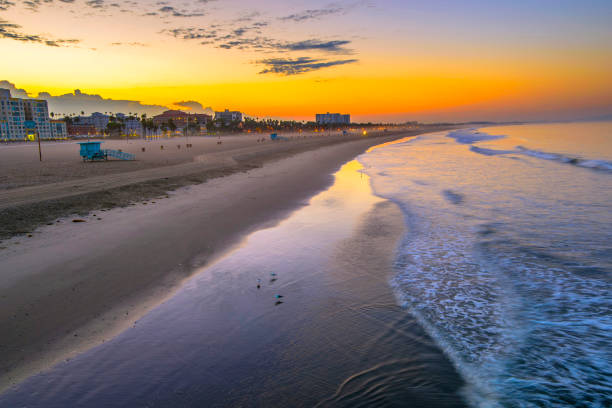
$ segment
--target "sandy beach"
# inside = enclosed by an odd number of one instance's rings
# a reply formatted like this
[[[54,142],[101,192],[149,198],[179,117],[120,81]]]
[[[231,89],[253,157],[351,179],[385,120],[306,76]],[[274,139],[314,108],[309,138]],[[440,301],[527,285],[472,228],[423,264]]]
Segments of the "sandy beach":
[[[377,140],[381,137],[415,134],[436,129],[431,126],[416,130],[396,129],[388,132],[372,131],[366,136],[354,133],[346,135],[337,133],[288,134],[283,136],[289,140],[273,142],[266,136],[257,134],[161,139],[151,141],[139,140],[105,140],[102,148],[117,149],[137,155],[135,161],[82,162],[78,154],[78,145],[74,142],[55,142],[43,144],[44,159],[39,163],[37,146],[33,143],[0,145],[0,240],[18,234],[27,234],[37,227],[54,221],[58,218],[72,214],[86,214],[93,210],[107,209],[153,198],[165,197],[166,192],[186,185],[202,183],[209,179],[256,168],[268,162],[309,150],[354,140]],[[186,149],[188,143],[193,146]]]
[[[76,217],[61,218],[39,228],[30,236],[20,235],[4,240],[0,252],[1,277],[0,284],[0,332],[4,333],[0,350],[1,390],[36,372],[111,338],[133,324],[149,310],[172,294],[192,272],[239,245],[244,236],[250,232],[275,223],[333,181],[331,174],[343,164],[371,146],[415,133],[403,133],[348,140],[331,137],[315,142],[308,140],[265,145],[243,146],[246,141],[235,141],[235,148],[219,154],[218,162],[190,162],[139,170],[115,178],[115,174],[93,176],[111,179],[102,190],[66,194],[64,182],[3,190],[3,212],[21,211],[25,214],[34,207],[64,216],[74,208],[69,203],[77,201],[83,214],[77,217],[84,222],[72,222]],[[16,201],[28,196],[22,192],[32,188],[42,189],[41,199],[12,207],[5,204],[13,197]],[[113,189],[120,190],[124,185],[124,202],[133,205],[112,209],[118,203],[99,201],[101,197],[114,197]],[[223,160],[235,160],[237,164],[226,165]],[[189,166],[203,166],[196,169],[182,170]],[[143,177],[141,171],[155,171]]]

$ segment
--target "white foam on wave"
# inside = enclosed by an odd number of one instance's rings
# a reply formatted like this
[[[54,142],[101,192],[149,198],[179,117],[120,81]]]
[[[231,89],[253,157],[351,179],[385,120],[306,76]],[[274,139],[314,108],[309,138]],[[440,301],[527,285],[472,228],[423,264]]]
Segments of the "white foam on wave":
[[[586,279],[571,272],[562,263],[517,250],[514,244],[481,247],[475,233],[456,224],[426,218],[409,216],[408,227],[410,231],[399,248],[396,264],[397,275],[390,281],[400,304],[412,313],[450,359],[467,383],[463,394],[470,405],[477,407],[534,406],[539,405],[573,407],[581,401],[591,401],[593,406],[604,406],[612,390],[610,367],[606,361],[610,361],[612,318],[606,311],[612,310],[612,295],[606,282],[598,279]]]
[[[500,150],[484,148],[476,146],[470,146],[470,150],[477,153],[489,156],[503,155],[508,154],[517,153],[517,151],[513,150]]]
[[[471,129],[463,129],[452,131],[448,133],[447,137],[454,138],[458,142],[464,144],[470,144],[481,141],[494,140],[501,139],[507,137],[504,135],[491,135],[473,128]]]

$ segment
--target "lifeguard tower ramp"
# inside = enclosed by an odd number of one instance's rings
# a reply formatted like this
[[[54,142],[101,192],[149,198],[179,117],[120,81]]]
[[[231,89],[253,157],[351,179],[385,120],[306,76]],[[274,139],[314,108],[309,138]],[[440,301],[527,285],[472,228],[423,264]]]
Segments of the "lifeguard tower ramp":
[[[135,160],[135,155],[133,154],[111,149],[104,149],[103,151],[107,157],[111,157],[122,160]]]

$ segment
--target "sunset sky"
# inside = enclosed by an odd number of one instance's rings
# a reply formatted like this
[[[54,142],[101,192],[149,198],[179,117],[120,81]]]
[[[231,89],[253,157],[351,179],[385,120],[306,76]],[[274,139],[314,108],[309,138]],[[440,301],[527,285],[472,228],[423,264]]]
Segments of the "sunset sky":
[[[593,117],[612,114],[612,1],[519,0],[509,1],[439,1],[383,0],[379,1],[247,0],[124,1],[104,0],[0,0],[0,78],[35,97],[41,92],[49,94],[50,110],[74,109],[70,103],[88,98],[87,110],[111,110],[109,103],[84,94],[177,108],[176,102],[194,101],[217,110],[229,108],[253,115],[313,120],[315,112],[350,112],[355,120],[391,121],[486,120],[548,120]],[[131,111],[157,111],[133,102]],[[74,93],[77,88],[82,94],[56,98],[50,97]]]

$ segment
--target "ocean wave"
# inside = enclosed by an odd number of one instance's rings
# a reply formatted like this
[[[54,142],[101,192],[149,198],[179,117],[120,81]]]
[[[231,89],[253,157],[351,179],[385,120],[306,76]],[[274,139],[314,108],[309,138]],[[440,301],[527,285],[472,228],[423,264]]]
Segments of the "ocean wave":
[[[545,160],[555,161],[558,162],[601,171],[612,172],[612,162],[610,161],[593,159],[585,159],[578,157],[572,157],[559,154],[529,149],[522,146],[516,146],[516,153],[518,153]]]
[[[609,356],[611,317],[604,312],[612,305],[612,300],[606,281],[575,273],[567,268],[565,260],[520,246],[515,242],[498,237],[491,241],[482,241],[496,234],[489,225],[483,225],[486,235],[478,240],[468,231],[451,225],[441,225],[421,219],[410,223],[409,228],[419,233],[406,235],[400,247],[396,265],[398,274],[390,281],[400,303],[412,313],[455,365],[468,384],[463,394],[470,405],[476,407],[531,406],[578,406],[586,400],[594,406],[606,406],[612,387],[606,362]]]
[[[505,211],[500,202],[520,194],[513,186],[479,185],[483,178],[470,179],[470,173],[458,181],[448,169],[468,161],[481,160],[482,168],[500,165],[511,170],[515,164],[510,162],[498,164],[454,149],[451,156],[441,149],[430,156],[436,159],[425,163],[420,153],[444,135],[413,146],[396,146],[396,152],[385,149],[359,157],[370,176],[374,193],[397,204],[404,214],[407,231],[397,249],[395,263],[396,273],[390,282],[399,303],[409,311],[450,359],[467,384],[462,394],[471,407],[591,406],[596,407],[612,406],[612,359],[611,316],[612,294],[609,289],[610,269],[605,262],[609,254],[602,254],[598,263],[593,258],[595,243],[580,239],[586,244],[569,246],[568,252],[547,241],[549,234],[538,240],[541,224],[527,223],[529,210],[540,214],[532,196],[524,196],[525,212]],[[600,170],[611,171],[612,163],[600,160],[589,160],[517,147],[513,150],[499,150],[470,146],[471,151],[486,156],[531,157]],[[457,142],[468,144],[476,139],[492,140],[474,134]],[[551,215],[557,211],[556,202],[549,201]],[[384,169],[386,178],[376,174]],[[445,167],[438,163],[450,163],[454,166]]]
[[[518,152],[515,150],[497,150],[493,149],[483,148],[476,146],[470,146],[470,150],[477,153],[489,156],[502,155],[516,153]]]
[[[612,172],[612,161],[593,159],[586,159],[578,157],[572,157],[561,154],[530,149],[523,146],[518,146],[513,150],[500,150],[480,147],[473,145],[469,147],[471,151],[476,153],[488,156],[499,156],[516,154],[520,154],[544,160],[553,161],[599,171]]]
[[[476,142],[482,141],[493,140],[501,139],[507,137],[504,135],[492,135],[479,131],[475,129],[460,129],[448,133],[447,137],[454,138],[458,142],[464,144],[472,144]]]

